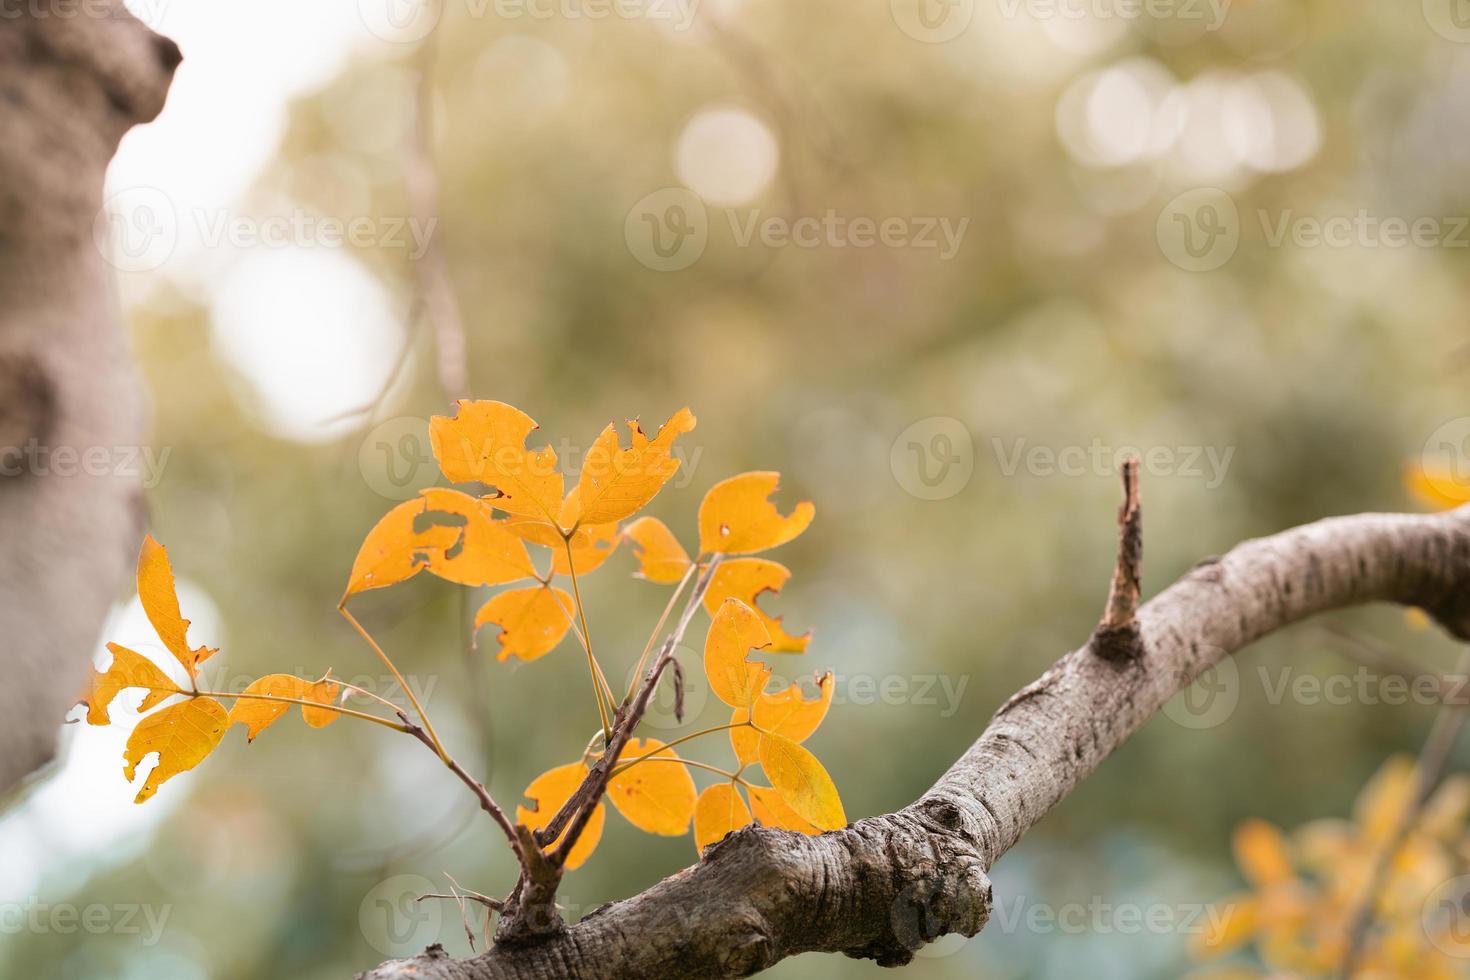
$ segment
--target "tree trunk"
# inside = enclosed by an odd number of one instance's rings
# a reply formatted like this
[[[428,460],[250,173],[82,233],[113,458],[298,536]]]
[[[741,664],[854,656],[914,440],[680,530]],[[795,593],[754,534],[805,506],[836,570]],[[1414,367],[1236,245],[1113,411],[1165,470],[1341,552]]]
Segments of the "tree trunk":
[[[128,454],[142,442],[141,401],[102,248],[94,239],[106,168],[124,132],[159,113],[180,54],[176,46],[139,23],[118,0],[71,5],[24,4],[0,19],[0,536],[7,553],[0,565],[0,632],[5,683],[0,685],[0,797],[54,755],[61,720],[82,689],[109,605],[123,593],[143,530],[139,476]]]

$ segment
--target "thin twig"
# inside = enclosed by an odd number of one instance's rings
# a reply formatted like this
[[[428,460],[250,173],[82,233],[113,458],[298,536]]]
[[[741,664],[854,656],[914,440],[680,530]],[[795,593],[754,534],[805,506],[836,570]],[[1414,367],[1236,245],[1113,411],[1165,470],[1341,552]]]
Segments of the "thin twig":
[[[1123,500],[1118,513],[1119,547],[1115,569],[1104,614],[1094,634],[1093,648],[1098,655],[1110,661],[1121,662],[1134,659],[1142,649],[1136,617],[1141,591],[1142,561],[1142,515],[1139,486],[1139,462],[1136,457],[1124,460],[1122,468]]]
[[[1449,766],[1455,745],[1467,721],[1467,715],[1462,705],[1443,704],[1437,713],[1434,724],[1417,761],[1414,793],[1377,860],[1367,886],[1350,921],[1347,946],[1343,958],[1340,976],[1345,980],[1352,980],[1357,970],[1374,922],[1379,895],[1388,882],[1394,860],[1418,822],[1426,803],[1443,778]],[[1461,656],[1457,671],[1461,675],[1470,670],[1470,651]]]

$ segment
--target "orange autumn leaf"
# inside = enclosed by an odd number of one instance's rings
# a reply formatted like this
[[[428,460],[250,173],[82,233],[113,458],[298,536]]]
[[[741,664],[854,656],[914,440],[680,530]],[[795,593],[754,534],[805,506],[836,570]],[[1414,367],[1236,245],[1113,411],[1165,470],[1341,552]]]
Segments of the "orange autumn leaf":
[[[808,501],[799,502],[789,515],[783,516],[769,498],[779,488],[779,473],[757,471],[741,474],[718,483],[707,493],[700,506],[698,520],[701,553],[748,554],[774,548],[797,537],[810,525],[815,513],[814,505]]]
[[[614,553],[620,540],[619,530],[616,524],[582,526],[570,539],[571,555],[569,563],[565,545],[552,552],[552,569],[555,574],[570,575],[574,569],[578,577],[587,574],[602,566]]]
[[[108,708],[122,689],[137,688],[147,692],[138,708],[139,713],[146,712],[173,694],[183,694],[182,690],[155,664],[136,652],[114,643],[107,643],[107,649],[113,654],[113,660],[106,671],[94,671],[86,699],[88,705],[87,720],[90,725],[106,725],[110,723]]]
[[[637,575],[649,581],[662,584],[674,584],[682,579],[692,563],[690,558],[670,529],[662,521],[652,517],[642,517],[626,526],[622,532],[622,536],[633,542],[636,556],[641,564]]]
[[[189,648],[186,633],[191,622],[181,616],[175,582],[165,547],[150,535],[146,536],[141,549],[137,569],[137,585],[140,600],[147,617],[165,646],[185,668],[191,678],[197,676],[199,664],[217,652],[217,648],[202,646]]]
[[[522,539],[493,517],[490,506],[477,498],[444,487],[423,490],[419,498],[401,503],[388,512],[367,535],[355,560],[344,598],[357,593],[396,584],[426,570],[448,581],[471,586],[502,584],[534,576],[535,571]]]
[[[552,769],[535,778],[522,794],[532,803],[530,807],[517,805],[516,821],[532,830],[539,830],[549,825],[559,810],[580,786],[588,772],[587,767],[579,762]],[[598,803],[568,856],[565,867],[569,870],[579,867],[594,851],[601,837],[605,821],[605,805]],[[564,831],[550,847],[557,847],[565,836]]]
[[[494,486],[496,493],[491,499],[495,507],[510,514],[532,517],[555,523],[561,510],[564,484],[554,449],[549,446],[539,450],[527,450],[526,440],[539,425],[519,409],[494,400],[455,401],[455,416],[433,416],[430,421],[431,449],[447,479],[455,483],[479,482]]]
[[[781,616],[771,617],[758,606],[759,597],[767,593],[778,594],[792,573],[786,567],[776,562],[760,558],[739,558],[723,562],[716,569],[703,599],[705,609],[712,615],[726,598],[739,599],[754,611],[768,630],[772,640],[768,652],[791,653],[804,653],[810,640],[810,631],[795,638],[784,631]]]
[[[1441,510],[1454,509],[1470,501],[1470,480],[1460,477],[1448,468],[1417,465],[1409,465],[1404,472],[1404,484],[1413,496],[1428,506]]]
[[[316,682],[285,674],[274,674],[262,677],[252,682],[242,691],[242,695],[264,695],[275,697],[308,700],[324,705],[332,705],[341,686],[328,677]],[[293,705],[287,702],[246,697],[238,698],[229,713],[229,724],[245,724],[247,741],[253,742],[259,733],[283,716]],[[338,712],[329,708],[317,708],[301,705],[303,718],[310,727],[318,728],[323,727],[340,717]]]
[[[693,813],[694,840],[698,851],[724,838],[728,833],[752,823],[752,815],[733,783],[715,783],[699,794]]]
[[[1204,917],[1204,928],[1191,937],[1190,948],[1194,956],[1201,958],[1207,958],[1221,955],[1241,945],[1256,933],[1260,925],[1261,901],[1254,896],[1242,895],[1209,907],[1210,914]]]
[[[630,444],[628,448],[621,447],[615,424],[608,424],[588,451],[581,470],[578,486],[582,508],[581,521],[588,524],[614,523],[634,514],[651,500],[678,469],[679,461],[672,456],[673,443],[678,436],[695,429],[696,419],[687,407],[676,412],[651,440],[636,420],[629,420]]]
[[[1267,887],[1291,881],[1294,874],[1284,835],[1276,826],[1258,819],[1249,819],[1241,823],[1234,831],[1232,841],[1237,863],[1246,879],[1257,887]]]
[[[620,813],[636,826],[647,832],[667,836],[678,836],[687,832],[694,813],[696,794],[695,784],[686,766],[654,759],[678,759],[677,754],[657,739],[629,739],[618,759],[619,763],[630,762],[651,753],[652,757],[636,764],[610,779],[607,788],[607,796]]]
[[[846,825],[846,817],[836,788],[828,773],[815,756],[798,744],[779,735],[760,735],[758,754],[761,765],[772,785],[795,813],[823,831],[840,829]]]
[[[823,832],[817,827],[797,814],[774,788],[748,784],[752,813],[758,823],[762,826],[793,831],[814,836]]]
[[[771,668],[765,664],[748,660],[747,655],[752,648],[763,648],[769,644],[770,636],[757,614],[738,599],[726,599],[715,613],[707,637],[704,654],[704,665],[713,693],[727,704],[737,708],[749,706],[762,691],[771,674]]]
[[[799,684],[793,683],[787,689],[771,693],[763,693],[755,702],[752,709],[736,708],[730,723],[739,725],[751,719],[759,730],[779,735],[797,743],[803,742],[817,730],[830,708],[834,692],[833,674],[828,672],[817,679],[818,693],[812,700],[806,698]],[[742,766],[757,762],[759,734],[755,728],[744,726],[730,729],[730,738],[737,757]]]
[[[475,630],[492,623],[500,627],[498,660],[504,661],[514,656],[524,661],[532,661],[548,653],[559,644],[569,630],[574,606],[572,597],[561,589],[544,586],[534,586],[499,593],[484,604],[476,614]]]
[[[192,769],[212,752],[229,726],[229,716],[219,701],[206,697],[196,697],[149,714],[134,729],[127,742],[124,757],[124,775],[130,781],[134,778],[137,766],[151,753],[157,753],[158,761],[147,777],[135,800],[139,805],[153,796],[161,784],[175,775]]]

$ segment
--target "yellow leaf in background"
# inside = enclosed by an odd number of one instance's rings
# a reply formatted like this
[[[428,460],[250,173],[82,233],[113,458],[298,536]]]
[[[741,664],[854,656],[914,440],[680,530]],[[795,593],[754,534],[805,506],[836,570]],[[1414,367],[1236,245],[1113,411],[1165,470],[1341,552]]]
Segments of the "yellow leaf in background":
[[[524,661],[535,660],[554,649],[568,632],[575,607],[571,596],[561,589],[537,586],[500,592],[484,604],[476,614],[475,632],[489,622],[500,627],[498,660],[504,661],[514,655]]]
[[[644,831],[665,836],[678,836],[687,832],[694,812],[696,796],[696,787],[687,767],[681,764],[657,761],[649,759],[634,766],[609,780],[607,795],[616,808],[633,824]],[[657,739],[629,739],[619,758],[618,762],[628,762],[650,753],[655,753],[654,758],[677,759],[677,754]]]
[[[1264,888],[1291,881],[1295,876],[1285,837],[1278,827],[1258,819],[1247,819],[1237,826],[1231,839],[1237,863],[1244,877],[1255,886]]]
[[[1207,958],[1221,955],[1241,945],[1255,934],[1260,924],[1261,901],[1252,895],[1238,895],[1219,903],[1212,903],[1203,917],[1203,928],[1190,937],[1191,954],[1199,958]]]
[[[517,805],[516,818],[519,823],[533,830],[539,830],[549,825],[559,810],[581,785],[588,772],[587,767],[579,762],[552,769],[534,779],[522,794],[533,803],[530,807]],[[571,849],[565,866],[569,870],[577,868],[590,857],[601,837],[605,821],[605,806],[599,803],[593,811],[576,843]],[[551,847],[559,845],[566,834],[564,830]]]
[[[722,701],[734,707],[748,707],[762,691],[772,672],[768,665],[747,660],[750,649],[764,647],[770,643],[769,634],[756,613],[737,599],[727,599],[714,614],[705,645],[704,664],[711,689]]]
[[[1421,831],[1449,842],[1465,834],[1466,817],[1470,815],[1470,777],[1461,772],[1446,777],[1426,803],[1419,825]]]
[[[1415,790],[1415,762],[1407,755],[1396,755],[1387,760],[1359,793],[1354,805],[1354,821],[1367,841],[1376,843],[1385,841],[1395,832]]]
[[[642,517],[626,526],[622,532],[622,536],[633,542],[640,565],[638,576],[652,582],[663,584],[675,584],[683,578],[691,564],[691,559],[670,530],[662,521],[652,517]]]
[[[148,691],[138,708],[139,713],[146,712],[171,695],[182,692],[177,685],[152,662],[136,652],[114,643],[107,643],[107,649],[113,654],[113,660],[106,671],[94,671],[86,700],[88,705],[87,722],[93,725],[105,725],[110,723],[108,709],[118,693],[129,688],[139,688]]]
[[[754,611],[768,630],[772,640],[767,652],[790,653],[804,653],[810,640],[810,632],[794,638],[785,632],[781,618],[769,616],[758,606],[758,599],[765,593],[778,594],[792,573],[786,567],[776,562],[760,558],[739,558],[722,562],[716,569],[703,600],[704,607],[712,616],[726,598],[738,598]]]
[[[1470,501],[1470,481],[1443,467],[1428,467],[1415,464],[1407,467],[1404,472],[1404,484],[1411,494],[1423,503],[1436,509],[1453,509]]]
[[[147,777],[134,802],[141,804],[154,795],[161,784],[177,774],[192,769],[212,752],[229,726],[229,717],[223,706],[212,698],[198,697],[162,709],[144,718],[130,734],[124,754],[124,775],[130,781],[134,778],[137,766],[150,753],[158,753],[158,761]]]
[[[509,405],[493,400],[463,401],[456,401],[454,417],[434,416],[430,421],[431,448],[445,476],[453,483],[479,482],[495,486],[494,507],[507,513],[538,518],[555,523],[560,512],[563,498],[563,479],[554,450],[549,446],[536,451],[526,449],[526,440],[538,426],[528,415]]]
[[[797,537],[810,525],[815,513],[814,505],[808,501],[799,502],[790,515],[783,517],[769,498],[779,488],[779,473],[757,471],[741,474],[718,483],[707,493],[700,506],[698,520],[701,553],[748,554],[774,548]]]
[[[824,768],[814,755],[796,743],[776,735],[761,735],[759,743],[759,761],[772,785],[797,815],[823,830],[837,830],[847,825],[846,817],[835,785]]]
[[[182,618],[177,597],[175,581],[165,548],[149,534],[145,539],[140,554],[137,569],[137,582],[139,597],[147,617],[162,641],[186,669],[191,677],[196,676],[199,664],[217,652],[217,648],[201,646],[190,649],[187,639],[187,631],[191,621]]]
[[[401,503],[388,512],[368,534],[354,562],[345,596],[402,582],[425,570],[448,581],[471,586],[503,584],[534,576],[535,570],[521,538],[508,529],[505,522],[493,519],[491,507],[479,498],[444,488],[422,490],[419,498]]]
[[[678,436],[695,429],[696,419],[687,407],[674,414],[651,440],[636,419],[628,423],[631,436],[630,448],[621,448],[615,425],[611,423],[603,430],[587,453],[581,470],[578,486],[582,508],[581,521],[588,524],[603,524],[617,522],[634,514],[649,502],[678,469],[679,461],[671,455],[674,441]]]
[[[715,783],[699,794],[693,813],[694,840],[698,851],[724,838],[728,833],[752,823],[752,815],[733,783]]]
[[[762,826],[793,831],[814,836],[822,833],[821,829],[804,819],[791,808],[776,789],[750,784],[748,788],[750,795],[751,808],[755,818]]]
[[[285,674],[271,674],[253,681],[242,691],[242,695],[263,695],[274,697],[311,700],[327,706],[333,703],[341,686],[327,677],[314,683],[302,678]],[[293,705],[287,702],[243,697],[238,698],[229,713],[229,724],[245,724],[247,741],[251,742],[264,730],[282,717]],[[341,716],[334,710],[301,706],[303,718],[310,727],[318,728],[323,727]]]
[[[458,529],[457,539],[440,549],[428,549],[426,567],[429,572],[445,580],[468,586],[498,585],[533,577],[535,570],[523,541],[506,527],[506,522],[494,519],[493,510],[487,502],[460,492],[444,488],[430,488],[420,492],[424,500],[423,516],[418,519],[419,526],[445,526]]]
[[[818,692],[814,698],[807,700],[800,685],[795,682],[785,690],[762,694],[755,702],[752,710],[736,708],[730,724],[741,724],[753,717],[754,723],[760,730],[781,736],[797,743],[803,742],[817,730],[829,710],[834,694],[833,675],[829,672],[817,678]],[[753,727],[730,728],[731,742],[740,763],[746,765],[757,762],[759,733]]]

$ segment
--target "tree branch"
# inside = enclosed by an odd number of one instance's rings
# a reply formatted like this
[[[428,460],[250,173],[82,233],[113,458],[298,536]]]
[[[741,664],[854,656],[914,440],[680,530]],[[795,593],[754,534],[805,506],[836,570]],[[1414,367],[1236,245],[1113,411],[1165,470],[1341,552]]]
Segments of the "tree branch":
[[[988,871],[1026,832],[1181,689],[1223,658],[1264,636],[1323,611],[1377,601],[1418,605],[1459,639],[1470,639],[1470,506],[1429,516],[1369,514],[1331,519],[1241,544],[1223,558],[1206,560],[1138,610],[1139,655],[1120,661],[1097,656],[1092,642],[1069,654],[1002,706],[976,742],[924,796],[899,812],[862,819],[845,829],[815,837],[748,826],[706,849],[699,864],[674,875],[637,896],[597,909],[545,943],[496,947],[470,960],[456,961],[436,947],[413,959],[388,962],[361,976],[367,980],[496,980],[500,978],[741,976],[806,951],[840,952],[890,965],[904,964],[921,945],[950,932],[972,937],[983,927],[992,905]]]

